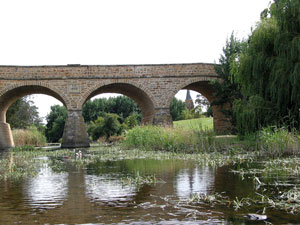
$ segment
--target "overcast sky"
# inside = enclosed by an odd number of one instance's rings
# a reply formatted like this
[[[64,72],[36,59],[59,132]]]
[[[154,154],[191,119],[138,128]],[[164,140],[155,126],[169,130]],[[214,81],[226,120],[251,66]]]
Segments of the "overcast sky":
[[[270,0],[160,0],[108,0],[104,1],[96,0],[0,0],[0,65],[55,65],[78,64],[88,65],[125,64],[150,64],[173,63],[195,63],[199,62],[210,63],[217,62],[227,37],[234,31],[239,38],[247,38],[251,28],[259,21],[260,12],[269,5]],[[50,105],[57,102],[49,98],[41,97],[34,97],[43,117],[48,112]],[[182,99],[185,94],[180,94]]]

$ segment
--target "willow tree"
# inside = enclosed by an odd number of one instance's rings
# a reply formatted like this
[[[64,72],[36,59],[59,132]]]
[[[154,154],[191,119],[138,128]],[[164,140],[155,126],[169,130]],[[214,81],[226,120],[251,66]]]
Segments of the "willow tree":
[[[249,38],[247,47],[240,58],[239,74],[238,78],[241,85],[243,94],[246,98],[235,102],[235,107],[238,123],[239,132],[251,132],[256,130],[263,126],[272,125],[286,125],[293,128],[300,128],[300,0],[277,0],[268,7],[261,15],[261,20],[253,31]]]

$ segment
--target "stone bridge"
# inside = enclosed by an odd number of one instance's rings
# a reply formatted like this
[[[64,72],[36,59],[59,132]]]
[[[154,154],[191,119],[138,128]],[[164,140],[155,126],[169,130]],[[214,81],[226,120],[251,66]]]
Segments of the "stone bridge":
[[[68,111],[68,117],[65,126],[62,141],[62,147],[85,147],[89,146],[89,141],[84,121],[82,115],[82,108],[84,103],[96,95],[104,93],[119,93],[127,96],[133,99],[140,106],[142,113],[142,123],[145,124],[172,126],[172,121],[169,110],[170,102],[177,92],[182,89],[188,89],[196,91],[205,96],[209,101],[213,101],[213,89],[209,82],[218,78],[213,64],[194,63],[196,64],[174,64],[152,65],[80,65],[54,66],[0,66],[0,148],[6,148],[14,145],[10,127],[6,122],[6,111],[13,102],[24,96],[32,94],[44,94],[52,96],[62,102]],[[214,123],[214,128],[217,134],[225,133],[230,125],[221,112],[218,107],[213,107]]]

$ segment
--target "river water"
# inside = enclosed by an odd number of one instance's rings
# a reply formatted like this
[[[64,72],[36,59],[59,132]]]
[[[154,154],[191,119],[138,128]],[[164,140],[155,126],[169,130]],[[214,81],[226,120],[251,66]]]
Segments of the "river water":
[[[109,160],[93,162],[82,167],[69,162],[67,158],[59,158],[39,157],[42,164],[36,176],[19,180],[2,180],[0,184],[0,224],[267,224],[261,221],[250,221],[244,216],[248,213],[256,213],[255,209],[250,207],[237,211],[230,207],[223,205],[204,203],[190,204],[188,201],[193,194],[197,193],[206,194],[220,193],[233,199],[254,195],[256,190],[252,179],[245,178],[231,172],[231,166],[214,167],[204,166],[192,160],[167,160],[147,159]],[[300,216],[292,215],[280,210],[271,209],[267,211],[269,224],[295,224],[300,223]],[[124,177],[149,176],[155,174],[156,184],[148,184],[138,185],[134,183],[124,182]],[[58,167],[56,161],[60,162]]]

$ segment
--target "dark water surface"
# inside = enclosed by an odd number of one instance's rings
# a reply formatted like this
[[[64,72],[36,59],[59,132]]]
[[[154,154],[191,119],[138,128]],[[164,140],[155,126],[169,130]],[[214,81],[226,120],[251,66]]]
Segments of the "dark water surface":
[[[168,160],[138,159],[114,161],[101,161],[83,166],[75,166],[64,159],[51,159],[40,157],[43,164],[39,170],[37,176],[16,181],[5,180],[0,182],[0,224],[267,224],[263,222],[247,220],[244,216],[248,213],[256,213],[252,207],[237,211],[226,206],[204,203],[188,204],[187,201],[193,193],[202,193],[206,194],[221,193],[231,198],[255,195],[255,187],[252,179],[242,178],[229,171],[230,167],[226,166],[215,168],[200,165],[190,160]],[[295,224],[300,223],[300,216],[292,215],[280,210],[267,210],[268,222],[275,224]],[[123,183],[122,178],[138,175],[145,176],[154,174],[159,182],[154,185],[138,185]],[[61,162],[59,168],[53,166],[57,160]]]

